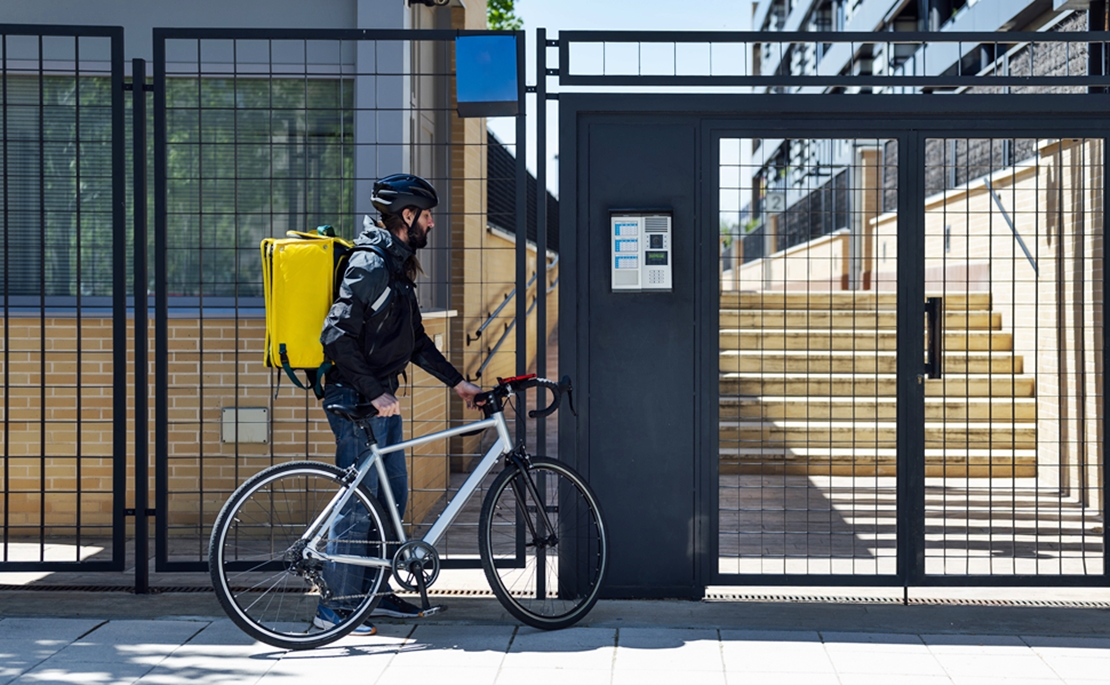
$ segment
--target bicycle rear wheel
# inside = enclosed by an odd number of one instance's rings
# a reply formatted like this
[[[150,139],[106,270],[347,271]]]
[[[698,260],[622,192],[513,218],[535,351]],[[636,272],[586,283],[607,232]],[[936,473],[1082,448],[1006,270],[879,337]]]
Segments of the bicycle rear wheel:
[[[209,558],[210,572],[219,601],[232,620],[249,635],[265,643],[284,649],[308,649],[332,642],[359,626],[375,605],[388,571],[381,567],[363,567],[304,559],[302,536],[344,486],[341,468],[317,462],[294,462],[270,467],[246,481],[229,499],[218,516],[210,541]],[[374,557],[386,557],[389,524],[379,502],[361,485],[347,504],[344,515],[318,545],[321,552],[330,546],[333,552]],[[331,603],[341,603],[351,608],[339,614],[345,620],[320,629],[313,624],[319,604],[325,596]],[[329,587],[343,573],[348,574],[345,591],[341,597]]]
[[[587,614],[596,603],[607,566],[606,530],[596,496],[585,481],[572,469],[556,460],[533,457],[526,471],[510,467],[496,478],[483,503],[479,531],[480,554],[484,571],[494,593],[509,612],[524,623],[540,629],[558,629],[574,624]]]

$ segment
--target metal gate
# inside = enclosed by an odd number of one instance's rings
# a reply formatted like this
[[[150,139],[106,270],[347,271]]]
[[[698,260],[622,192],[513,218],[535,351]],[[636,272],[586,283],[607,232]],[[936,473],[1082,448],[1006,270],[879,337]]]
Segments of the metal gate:
[[[697,227],[697,446],[688,462],[691,516],[680,523],[692,583],[1105,585],[1105,273],[1106,68],[1075,69],[1076,55],[1106,54],[1107,33],[897,34],[564,32],[554,41],[537,32],[536,100],[563,99],[561,130],[573,135],[573,117],[594,111],[694,121],[699,190],[690,200]],[[263,237],[330,223],[349,235],[365,213],[370,181],[402,167],[443,182],[448,202],[427,261],[422,303],[455,364],[485,378],[524,371],[532,352],[542,375],[558,255],[575,251],[579,232],[547,230],[545,164],[528,183],[523,114],[510,144],[454,115],[450,89],[422,75],[448,72],[449,44],[462,31],[156,31],[152,86],[133,63],[138,91],[152,90],[153,244],[145,240],[145,98],[137,98],[129,147],[121,29],[2,26],[4,336],[3,571],[122,570],[127,540],[145,557],[146,516],[155,516],[157,570],[202,570],[210,521],[232,488],[250,474],[283,458],[331,458],[330,436],[315,403],[261,366],[257,243]],[[432,516],[479,446],[461,442],[410,456],[417,522]],[[798,75],[769,66],[795,56],[857,50],[866,44],[871,66],[889,57],[886,72]],[[435,381],[417,376],[409,382],[410,435],[460,419]],[[564,323],[561,370],[588,384],[588,354]],[[473,532],[462,527],[443,549],[449,565],[474,567]],[[976,72],[939,70],[932,57],[964,53],[968,44],[980,47]],[[153,444],[154,507],[146,507],[146,486],[127,496],[128,461],[142,484]],[[641,500],[627,487],[606,499],[609,517],[635,514]],[[564,166],[563,219],[576,226],[574,175]],[[560,293],[563,317],[577,307],[581,274]],[[565,415],[560,434],[570,443],[589,422]],[[458,172],[457,165],[474,156],[501,162]],[[667,94],[612,94],[617,88],[647,86]],[[592,454],[562,449],[590,473]],[[474,231],[486,237],[472,249],[455,249]],[[548,109],[536,107],[537,130],[547,131]],[[634,517],[623,533],[651,537]],[[457,256],[469,278],[451,279]],[[563,162],[578,153],[564,138]],[[137,198],[128,210],[129,176]]]
[[[1103,253],[1106,141],[1110,130],[1100,118],[1109,79],[1083,62],[1089,52],[1102,54],[1106,33],[1004,34],[933,34],[820,34],[563,32],[559,41],[559,85],[601,94],[560,94],[563,161],[564,223],[577,219],[579,236],[607,230],[588,208],[614,184],[595,178],[574,185],[595,145],[582,131],[598,123],[691,126],[700,170],[695,291],[695,393],[688,480],[699,485],[692,505],[674,496],[676,450],[669,442],[665,456],[627,431],[617,440],[637,455],[632,489],[592,454],[607,409],[586,407],[588,429],[566,424],[562,436],[613,510],[632,547],[648,533],[634,528],[638,502],[654,501],[653,540],[665,524],[688,551],[693,585],[1106,585]],[[797,75],[773,68],[815,48],[824,52],[865,49],[870,56],[901,55],[900,67],[873,72]],[[567,360],[585,385],[619,353],[584,347],[584,333],[567,332],[562,344],[578,348]],[[973,45],[987,46],[989,57],[971,74],[939,63]],[[652,594],[654,580],[630,569],[619,593]],[[580,278],[576,290],[564,289],[564,318],[595,290]],[[652,362],[620,361],[623,376],[650,378]],[[670,90],[667,95],[612,95],[628,85]],[[658,321],[673,340],[688,321]],[[662,509],[675,509],[668,525],[657,520]],[[607,405],[621,405],[620,397],[606,389]],[[609,203],[626,208],[619,188]],[[630,380],[632,395],[650,391]]]
[[[120,571],[134,561],[136,591],[148,590],[148,526],[153,522],[155,571],[204,571],[210,525],[230,492],[248,476],[282,459],[334,458],[333,438],[316,400],[262,365],[264,319],[259,244],[262,238],[329,224],[347,238],[360,231],[374,180],[399,170],[421,174],[437,185],[442,197],[429,247],[421,253],[420,299],[426,330],[457,367],[477,382],[544,368],[549,320],[546,299],[558,280],[557,230],[546,230],[550,194],[538,191],[526,170],[524,113],[489,131],[482,120],[456,117],[453,41],[486,32],[442,28],[403,30],[155,30],[151,84],[144,59],[124,65],[122,29],[0,26],[4,286],[2,503],[0,571]],[[483,449],[478,437],[463,437],[409,454],[410,514],[415,534],[430,523]],[[402,392],[409,436],[441,429],[466,417],[450,391],[420,370],[409,371]],[[477,510],[443,541],[444,567],[476,568]],[[517,74],[523,100],[523,34],[516,32]],[[133,91],[131,117],[124,116],[126,90]]]
[[[424,272],[418,290],[426,330],[455,365],[476,382],[525,372],[529,349],[542,349],[529,317],[546,292],[556,259],[528,244],[530,217],[526,182],[524,113],[515,117],[515,142],[502,143],[476,119],[458,118],[454,96],[454,40],[483,32],[439,29],[373,30],[156,30],[154,38],[154,297],[154,435],[156,491],[156,568],[160,571],[205,571],[211,524],[231,492],[248,477],[276,463],[299,459],[334,460],[334,438],[318,400],[263,364],[264,309],[259,241],[331,224],[339,235],[352,239],[362,231],[364,216],[378,216],[369,201],[374,180],[403,170],[429,178],[442,195],[428,247],[419,253]],[[478,437],[432,443],[407,455],[411,494],[406,517],[417,535],[432,524],[481,451]],[[441,430],[466,418],[453,392],[416,367],[410,367],[400,392],[408,437]],[[440,545],[445,567],[477,568],[477,496],[467,521],[454,526]],[[517,33],[518,72],[523,75],[523,34]]]
[[[0,25],[0,183],[3,291],[2,375],[3,454],[0,460],[0,570],[25,572],[122,570],[125,562],[125,473],[134,443],[129,436],[132,395],[128,315],[131,310],[127,236],[123,34],[119,28]]]

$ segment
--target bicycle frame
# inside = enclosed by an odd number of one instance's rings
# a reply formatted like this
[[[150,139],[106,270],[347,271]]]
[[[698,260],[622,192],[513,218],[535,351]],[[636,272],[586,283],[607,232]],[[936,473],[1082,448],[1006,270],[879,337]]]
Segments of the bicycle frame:
[[[497,429],[498,439],[490,448],[433,525],[421,540],[434,548],[436,543],[458,515],[483,480],[494,467],[500,458],[512,450],[512,441],[503,412],[497,412],[489,418],[402,442],[380,450],[376,443],[371,445],[371,456],[359,465],[355,476],[348,487],[339,493],[310,526],[302,538],[308,542],[304,550],[306,557],[360,566],[391,568],[393,559],[333,554],[318,551],[320,541],[353,495],[357,485],[363,481],[373,467],[379,476],[379,496],[387,510],[397,534],[398,544],[407,543],[401,518],[388,482],[382,456],[435,441],[492,427]]]

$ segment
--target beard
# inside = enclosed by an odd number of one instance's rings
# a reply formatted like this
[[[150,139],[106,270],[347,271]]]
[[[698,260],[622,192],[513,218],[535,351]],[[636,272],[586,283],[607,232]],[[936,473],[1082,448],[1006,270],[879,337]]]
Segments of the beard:
[[[408,234],[406,242],[410,248],[416,251],[427,246],[428,242],[428,232],[426,228],[421,228],[415,225],[409,227],[407,234]]]

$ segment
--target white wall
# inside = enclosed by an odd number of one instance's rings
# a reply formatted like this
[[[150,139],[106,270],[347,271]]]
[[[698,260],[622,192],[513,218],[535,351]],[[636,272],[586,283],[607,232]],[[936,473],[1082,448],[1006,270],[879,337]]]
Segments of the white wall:
[[[123,26],[125,33],[125,58],[129,61],[134,58],[153,59],[152,32],[153,27],[224,28],[402,28],[407,14],[404,0],[66,0],[4,0],[0,5],[0,23]]]

